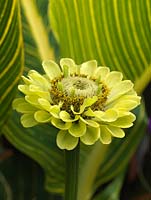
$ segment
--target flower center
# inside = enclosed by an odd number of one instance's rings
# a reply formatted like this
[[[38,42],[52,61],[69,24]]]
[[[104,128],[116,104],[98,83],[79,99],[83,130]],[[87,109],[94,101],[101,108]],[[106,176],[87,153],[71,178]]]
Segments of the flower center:
[[[86,98],[92,98],[92,97],[97,95],[98,99],[91,107],[92,110],[104,110],[104,108],[109,92],[109,90],[105,84],[97,80],[93,79],[89,79],[81,75],[82,76],[74,75],[76,76],[65,77],[61,77],[57,79],[52,80],[51,83],[50,95],[52,99],[53,103],[53,105],[57,105],[61,102],[62,104],[61,109],[67,111],[74,119],[74,115],[71,110],[71,105],[73,106],[75,111],[79,112],[81,106]]]
[[[82,90],[86,89],[87,84],[86,83],[81,81],[82,80],[78,80],[72,85],[74,85],[76,89],[78,89]]]
[[[82,96],[87,98],[88,97],[92,97],[97,94],[98,86],[94,81],[83,77],[69,77],[67,78],[63,78],[61,82],[63,86],[63,91],[64,91],[66,95],[71,96],[78,96],[76,97]]]

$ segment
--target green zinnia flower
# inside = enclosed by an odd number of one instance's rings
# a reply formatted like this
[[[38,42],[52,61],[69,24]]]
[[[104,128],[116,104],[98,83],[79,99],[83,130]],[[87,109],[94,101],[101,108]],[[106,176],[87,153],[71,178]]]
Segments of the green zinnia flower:
[[[122,128],[127,128],[132,126],[136,116],[130,111],[140,104],[140,100],[133,88],[133,83],[129,80],[122,80],[123,78],[122,73],[115,71],[110,72],[109,68],[101,66],[97,67],[97,62],[93,60],[84,63],[80,65],[76,65],[72,59],[64,58],[60,60],[60,67],[54,62],[50,60],[47,60],[42,63],[44,70],[46,74],[40,75],[37,71],[31,70],[28,74],[28,78],[22,76],[25,85],[19,85],[18,88],[25,96],[25,98],[19,98],[14,100],[13,104],[13,108],[24,115],[21,116],[21,122],[24,127],[31,127],[36,125],[39,123],[50,123],[60,130],[57,135],[57,144],[59,148],[70,150],[74,149],[80,140],[82,142],[87,145],[92,145],[98,140],[105,144],[110,144],[112,137],[123,138],[125,134]]]

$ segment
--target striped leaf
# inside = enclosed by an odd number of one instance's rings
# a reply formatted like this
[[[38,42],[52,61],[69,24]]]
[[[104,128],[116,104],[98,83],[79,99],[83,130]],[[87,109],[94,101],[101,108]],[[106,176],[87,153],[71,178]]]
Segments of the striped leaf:
[[[12,120],[9,120],[8,125],[3,127],[3,132],[5,136],[15,147],[35,160],[39,163],[44,170],[46,175],[46,188],[51,192],[55,192],[59,193],[63,192],[64,184],[64,176],[63,178],[64,170],[64,158],[63,153],[56,145],[56,136],[57,130],[51,127],[50,125],[38,126],[31,128],[26,129],[21,126],[20,123],[18,116],[14,115]],[[15,130],[14,132],[11,130]],[[50,185],[47,184],[49,183]]]
[[[104,200],[120,200],[120,191],[123,184],[123,183],[125,172],[123,174],[123,172],[117,176],[114,181],[113,181],[108,185],[107,186],[103,191],[102,193],[102,191],[100,192],[95,196],[94,196],[93,200],[101,200],[99,199]]]
[[[3,173],[0,172],[0,199],[3,200],[7,199],[8,200],[12,200],[12,192],[9,184],[7,180],[3,174]]]
[[[64,162],[63,156],[61,151],[57,148],[55,140],[56,132],[57,130],[54,128],[49,126],[39,126],[34,128],[28,129],[23,128],[20,124],[19,113],[13,113],[13,114],[1,131],[10,142],[19,150],[32,158],[37,161],[44,170],[46,178],[45,182],[46,188],[48,188],[49,192],[55,192],[59,193],[63,191],[64,185],[63,175],[64,171],[64,166],[63,162]],[[38,36],[40,37],[35,39],[35,36],[32,30],[36,27],[30,23],[30,18],[32,17],[32,20],[37,20],[37,18],[33,19],[33,15],[31,16],[28,16],[26,8],[25,7],[31,3],[32,4],[35,15],[40,17],[41,21],[40,25],[42,26],[45,31],[45,37],[47,37],[47,40],[53,40],[52,35],[47,29],[49,29],[47,21],[48,21],[46,12],[47,8],[47,0],[44,1],[37,1],[37,4],[33,4],[33,1],[27,2],[29,1],[24,1],[24,6],[23,4],[21,8],[22,20],[22,26],[23,36],[25,51],[25,60],[24,75],[31,69],[37,70],[41,73],[43,73],[41,62],[46,55],[47,58],[47,54],[50,53],[50,58],[53,60],[51,51],[44,53],[42,53],[45,47],[38,46],[39,42],[41,44],[43,43],[38,41],[42,41],[44,37]],[[42,2],[44,3],[45,7],[41,10],[38,8],[42,8]],[[49,48],[49,42],[46,47]],[[16,96],[20,96],[19,92]],[[50,184],[51,188],[47,185]],[[44,186],[40,186],[43,188],[44,190]],[[24,196],[24,194],[21,195]]]
[[[100,65],[104,65],[110,67],[111,70],[115,70],[122,71],[124,78],[130,79],[135,82],[135,88],[140,94],[151,79],[151,58],[150,54],[151,50],[150,27],[150,1],[136,0],[133,1],[129,0],[107,0],[96,1],[88,0],[78,0],[68,1],[69,0],[60,1],[50,0],[49,17],[50,23],[60,46],[61,57],[71,57],[78,63],[91,59],[96,59]],[[128,162],[144,134],[146,124],[144,121],[145,112],[141,111],[135,127],[129,130],[132,132],[127,136],[126,140],[116,141],[112,144],[110,150],[101,167],[101,169],[97,176],[93,190],[90,192],[92,186],[89,182],[89,172],[92,172],[94,163],[99,161],[98,150],[96,146],[96,161],[91,164],[86,160],[91,160],[90,155],[85,161],[85,166],[83,165],[83,172],[80,177],[81,177],[79,189],[82,196],[86,196],[89,192],[93,193],[98,186],[110,180],[117,175]],[[89,169],[87,174],[83,175],[87,168],[87,163],[89,163]],[[97,172],[95,170],[93,176],[96,176]],[[139,131],[141,127],[143,131]],[[94,151],[93,149],[92,155],[94,155]]]
[[[23,48],[22,35],[20,17],[20,12],[18,2],[17,0],[7,1],[2,0],[0,4],[0,127],[1,127],[6,119],[7,119],[8,113],[10,109],[12,100],[14,96],[16,90],[16,86],[20,77],[23,67]]]
[[[147,120],[145,111],[143,106],[141,106],[137,113],[137,119],[134,126],[126,131],[126,137],[120,140],[121,139],[114,139],[114,141],[109,145],[108,146],[108,151],[104,154],[102,154],[103,150],[102,151],[102,146],[99,142],[93,147],[92,151],[88,152],[85,150],[83,153],[83,161],[79,178],[79,200],[81,200],[83,195],[83,197],[87,197],[88,193],[91,197],[96,190],[96,189],[105,183],[106,183],[116,177],[124,170],[133,154],[135,152],[138,145],[142,139],[146,130],[146,126]],[[96,166],[100,160],[102,161],[99,168],[98,167],[96,171]],[[90,174],[91,171],[91,178],[89,178]],[[83,198],[83,200],[87,199],[88,198]],[[102,159],[103,156],[103,161]]]
[[[63,0],[54,1],[56,0],[50,0],[49,15],[50,23],[60,46],[61,57],[70,57],[79,63],[91,59],[96,59],[100,65],[105,65],[109,67],[113,70],[117,70],[122,71],[125,77],[135,82],[137,91],[141,92],[145,87],[151,78],[151,58],[150,54],[151,50],[151,42],[150,35],[151,31],[150,20],[150,15],[151,1],[149,0],[109,0],[74,0],[70,1],[66,0],[62,1]]]
[[[3,130],[5,137],[18,149],[32,158],[37,162],[38,162],[45,172],[46,179],[45,183],[45,187],[48,191],[58,193],[63,193],[64,187],[64,158],[63,151],[59,150],[56,145],[56,135],[57,131],[48,125],[38,126],[34,128],[30,128],[26,129],[21,127],[18,116],[14,115],[13,119],[9,121],[8,126],[5,126]],[[143,108],[139,111],[137,120],[135,126],[127,132],[127,137],[121,141],[117,140],[109,146],[109,151],[106,155],[98,172],[94,172],[94,176],[97,176],[94,186],[90,189],[92,189],[92,195],[97,188],[99,186],[107,182],[115,177],[124,169],[140,141],[141,140],[146,129],[146,119],[144,110]],[[93,150],[93,146],[89,148],[85,146],[82,146],[81,159],[81,163],[79,181],[84,181],[86,186],[86,179],[89,175],[89,171],[87,175],[85,168],[87,168],[86,164],[88,159],[91,159],[91,151]],[[95,163],[91,163],[90,167],[92,171]],[[84,173],[84,180],[80,180],[83,175],[80,173]],[[101,156],[99,151],[95,151],[100,154],[95,157]],[[82,188],[80,188],[81,194],[83,195]],[[98,162],[97,158],[94,162]],[[12,132],[13,129],[16,132]]]
[[[131,31],[129,36],[126,36],[125,30],[117,28],[117,20],[121,20],[118,16],[120,7],[127,11],[125,15],[130,21],[126,27],[128,29],[130,23],[131,26],[131,21],[129,17],[129,5],[134,3],[126,3],[127,1],[123,4],[116,4],[117,1],[108,0],[108,5],[105,0],[100,1],[82,0],[65,1],[57,0],[59,1],[50,0],[50,18],[52,26],[59,43],[62,57],[73,57],[78,63],[88,59],[96,59],[102,65],[107,65],[113,69],[121,70],[127,78],[137,81],[139,76],[146,70],[150,69],[146,63],[147,61],[149,64],[149,57],[148,48],[141,48],[141,55],[145,56],[143,60],[139,53],[138,57],[134,58],[133,54],[137,55],[139,50],[132,50],[133,43],[127,44],[127,38],[131,41],[131,37],[138,33]],[[46,178],[45,186],[48,191],[53,192],[62,193],[64,186],[64,161],[63,152],[58,149],[55,142],[57,130],[48,125],[35,127],[28,129],[21,127],[18,114],[14,114],[2,131],[7,139],[17,148],[21,151],[26,154],[39,163],[45,172]],[[104,161],[96,179],[92,192],[95,191],[98,186],[110,180],[118,174],[127,163],[132,154],[135,150],[144,132],[144,111],[140,111],[138,114],[137,124],[131,130],[131,132],[125,140],[114,142]],[[31,68],[41,72],[41,60],[45,57],[53,54],[47,52],[43,46],[41,34],[37,39],[37,34],[33,32],[33,29],[39,30],[40,28],[34,27],[35,23],[30,23],[32,19],[37,20],[40,18],[46,19],[46,10],[41,13],[33,2],[42,2],[40,1],[22,0],[23,16],[23,28],[25,48],[25,73]],[[92,148],[87,148],[83,147],[81,154],[81,171],[85,166],[86,160],[89,159]],[[146,26],[143,32],[148,34],[148,20],[148,15],[143,12],[143,22],[141,26],[146,22]],[[48,38],[47,31],[51,27],[47,27],[43,20],[40,20],[45,31],[44,35]],[[27,6],[32,2],[32,7],[34,12],[28,12]],[[144,36],[139,40],[141,47],[144,46]],[[137,132],[139,124],[141,124],[142,130],[139,136]],[[114,13],[115,11],[112,7],[118,8],[116,17]],[[122,21],[118,23],[123,24],[126,17],[122,17]],[[146,13],[147,7],[145,6],[141,7]],[[121,160],[121,155],[129,157]],[[121,45],[125,47],[125,51],[120,49]],[[116,166],[120,161],[121,168]],[[145,65],[139,65],[142,60]],[[114,28],[117,32],[117,34],[113,33]],[[135,143],[131,140],[135,138],[136,139]],[[110,18],[115,20],[109,22]],[[138,15],[135,11],[133,15]],[[148,46],[148,36],[146,40]],[[112,28],[108,31],[109,26]],[[127,55],[123,53],[127,51]],[[112,27],[108,24],[111,23]],[[113,150],[115,151],[113,156]],[[93,171],[93,165],[91,169]]]
[[[3,153],[1,153],[0,172],[0,200],[31,200],[35,199],[40,200],[58,200],[60,199],[56,195],[48,193],[42,186],[43,186],[44,182],[44,174],[42,170],[38,164],[33,161],[33,160],[17,151],[11,148],[8,149],[3,149]],[[7,157],[5,156],[10,155]]]
[[[135,123],[134,127],[127,130],[126,134],[126,138],[120,141],[121,140],[116,140],[111,144],[111,148],[109,148],[108,155],[105,159],[103,164],[100,166],[100,170],[98,174],[97,173],[96,183],[96,187],[110,180],[114,177],[118,175],[125,167],[128,163],[134,152],[135,152],[138,145],[141,141],[143,137],[145,132],[146,132],[147,120],[146,114],[143,106],[142,105],[137,116],[137,120]]]
[[[135,82],[135,88],[140,94],[151,79],[151,58],[150,54],[151,50],[150,27],[150,1],[136,0],[132,1],[128,0],[119,1],[121,0],[98,0],[94,1],[90,0],[77,0],[69,1],[67,0],[61,1],[50,0],[49,17],[50,23],[60,46],[61,57],[71,57],[78,63],[91,59],[96,59],[100,65],[106,65],[112,70],[116,70],[120,71],[124,74],[124,78],[130,79]],[[91,154],[87,158],[83,164],[79,189],[79,197],[85,197],[88,193],[92,194],[98,186],[110,180],[117,175],[128,162],[144,134],[146,125],[144,120],[145,112],[141,110],[135,127],[129,130],[130,132],[127,136],[126,140],[116,141],[112,144],[110,150],[101,166],[99,173],[93,170],[95,163],[99,162],[99,157],[100,151],[97,149],[101,147],[96,147],[96,161],[93,157],[94,162],[90,164],[89,162]],[[95,184],[88,182],[90,170],[93,177],[97,176]],[[92,156],[94,156],[95,149],[92,152]]]

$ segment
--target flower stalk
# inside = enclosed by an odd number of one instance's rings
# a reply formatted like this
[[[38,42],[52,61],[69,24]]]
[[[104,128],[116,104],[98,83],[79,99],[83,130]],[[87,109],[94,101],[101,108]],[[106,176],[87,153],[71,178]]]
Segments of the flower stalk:
[[[78,187],[78,200],[89,200],[91,199],[94,192],[93,189],[93,185],[99,169],[102,163],[103,162],[107,152],[110,147],[110,145],[102,144],[99,142],[97,142],[94,146],[93,150],[92,151],[89,155],[89,159],[87,159],[86,163],[83,165],[81,170],[80,173]]]
[[[74,149],[69,151],[70,150],[65,150],[65,163],[66,169],[65,174],[66,172],[65,185],[65,191],[64,200],[77,200],[78,184],[78,177],[79,161],[80,147],[80,143],[78,143],[78,144]]]

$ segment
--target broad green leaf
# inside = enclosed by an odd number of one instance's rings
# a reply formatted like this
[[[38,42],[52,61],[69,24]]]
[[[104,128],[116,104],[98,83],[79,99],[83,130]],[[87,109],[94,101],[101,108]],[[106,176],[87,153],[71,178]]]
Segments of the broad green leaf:
[[[36,40],[35,38],[32,30],[35,29],[37,30],[37,34],[39,28],[35,27],[33,23],[32,24],[29,22],[31,17],[32,17],[34,16],[30,16],[30,13],[27,13],[27,10],[25,9],[24,8],[28,2],[27,1],[23,1],[24,3],[24,7],[21,3],[22,24],[22,27],[23,35],[25,50],[25,64],[24,73],[25,73],[31,69],[35,69],[35,70],[40,72],[41,73],[45,73],[43,72],[41,62],[42,64],[43,57],[47,57],[47,53],[46,51],[46,56],[44,53],[40,53],[44,51],[43,49],[45,47],[38,46],[38,43],[42,44],[41,40],[42,40],[40,33],[39,36]],[[30,1],[33,7],[36,16],[40,16],[40,24],[44,30],[45,37],[48,37],[48,33],[51,34],[49,33],[51,32],[47,32],[48,28],[45,24],[47,24],[46,19],[46,15],[47,17],[45,10],[43,10],[41,4],[39,4],[43,1],[38,1],[38,2],[37,6],[35,3],[33,6],[33,1]],[[43,3],[47,8],[47,0],[44,0]],[[39,11],[38,7],[41,6],[41,8]],[[53,53],[50,53],[50,58],[52,54]],[[27,19],[27,14],[29,15],[28,18]],[[45,40],[48,40],[50,39],[48,38]],[[49,46],[49,41],[47,45]],[[43,18],[41,16],[42,14]],[[45,11],[45,16],[44,14]],[[37,41],[39,41],[40,39],[40,42]],[[39,49],[41,49],[42,47],[42,50]]]
[[[139,62],[142,61],[141,55],[135,58],[131,55],[132,47],[125,43],[118,43],[118,39],[111,40],[115,33],[109,36],[107,31],[108,23],[112,24],[111,28],[114,28],[113,24],[107,20],[109,17],[115,19],[115,15],[113,18],[112,4],[117,6],[114,0],[107,4],[105,0],[99,1],[99,4],[93,2],[98,2],[96,1],[82,0],[84,1],[66,1],[68,0],[59,1],[50,0],[51,12],[51,20],[53,29],[57,36],[57,33],[61,51],[61,56],[74,58],[78,63],[90,59],[94,59],[98,60],[99,64],[110,66],[113,69],[118,69],[124,72],[125,76],[134,80],[138,78],[144,69],[148,69],[148,65],[140,65]],[[64,159],[63,152],[56,147],[56,136],[57,130],[48,125],[39,126],[32,128],[26,129],[21,126],[19,121],[18,114],[14,114],[2,131],[7,139],[18,149],[39,163],[44,170],[46,178],[45,184],[45,188],[50,192],[62,193],[64,188]],[[145,115],[142,110],[138,115],[138,123],[130,130],[131,132],[126,139],[119,141],[119,139],[115,140],[103,163],[97,178],[96,177],[97,172],[94,172],[95,184],[91,192],[93,193],[98,186],[112,179],[124,168],[143,135],[145,125],[143,120]],[[23,22],[23,28],[25,52],[25,74],[30,68],[42,72],[41,61],[44,57],[39,48],[41,48],[32,30],[34,28],[34,24],[28,23],[33,15],[27,14],[27,9],[25,9],[23,4],[23,14],[22,18]],[[86,148],[88,147],[82,145],[81,160],[81,173],[83,173],[87,162],[90,158],[91,152],[95,147]],[[34,5],[34,12],[35,10],[39,17],[42,11],[43,15],[42,23],[45,31],[49,29],[44,22],[47,16],[46,11],[37,10],[35,3]],[[145,30],[142,31],[148,34],[148,23],[146,19],[147,14],[143,12],[143,18],[146,24]],[[125,57],[123,51],[118,48],[122,45],[124,45],[128,56]],[[122,34],[122,38],[128,37],[125,32],[117,32],[117,39],[120,33]],[[129,15],[126,2],[122,5],[127,12],[125,16]],[[148,49],[145,55],[145,59],[149,63]],[[147,8],[146,5],[141,8],[146,12]],[[130,31],[130,40],[133,35],[134,33]],[[137,132],[141,126],[142,132],[137,133]],[[93,166],[91,165],[89,169],[93,171]],[[81,10],[79,11],[79,7],[82,3]],[[99,162],[100,161],[94,158],[95,162]],[[95,21],[100,22],[97,26]],[[42,2],[47,5],[47,1]],[[143,45],[144,40],[140,41]],[[120,18],[116,18],[116,20],[121,20]],[[101,46],[106,48],[102,50]],[[30,2],[24,1],[25,4]],[[56,12],[58,16],[54,16]],[[137,55],[138,48],[135,53]],[[139,71],[137,70],[137,66],[139,67]],[[34,1],[35,2],[41,2],[43,1]],[[73,21],[68,21],[73,18]],[[124,17],[121,18],[125,21]],[[149,35],[146,40],[148,41]],[[103,29],[101,28],[103,23]],[[39,5],[38,7],[42,9]],[[112,44],[114,40],[114,45]]]
[[[56,177],[54,177],[54,173],[59,175],[58,171],[61,171],[65,168],[62,165],[62,161],[63,157],[60,158],[60,151],[58,154],[58,149],[53,138],[56,134],[56,129],[50,128],[44,126],[31,129],[26,129],[21,126],[18,113],[14,113],[11,118],[5,126],[2,132],[8,136],[10,141],[15,146],[21,151],[28,155],[37,161],[39,160],[41,165],[44,169],[46,176],[46,183],[48,182],[48,190],[53,192],[57,190],[57,192],[61,190],[62,192],[63,185],[62,187],[63,181],[56,181]],[[27,19],[27,15],[26,11],[23,6],[21,7],[23,36],[25,51],[25,66],[24,71],[25,75],[30,69],[35,69],[41,73],[45,73],[42,69],[42,65],[41,65],[43,57],[41,51],[39,50],[40,46],[38,46],[38,42],[35,38],[33,32],[31,31],[34,27],[33,23],[32,26],[29,22],[31,16]],[[43,1],[37,1],[37,5],[34,3],[34,12],[36,12],[36,15],[42,16],[41,26],[42,26],[49,40],[53,40],[52,35],[48,29],[46,19],[47,15],[47,0]],[[32,154],[32,145],[33,147],[32,141],[36,142],[35,149]],[[51,170],[51,166],[58,170],[55,173],[52,169],[52,174],[50,175]],[[43,144],[44,148],[36,146],[40,143]],[[44,38],[39,34],[38,40]],[[58,163],[57,159],[61,161],[61,165],[56,163]],[[50,190],[49,186],[50,182],[52,186]],[[52,165],[48,161],[47,163],[47,159],[51,161]],[[42,161],[45,156],[45,162]],[[49,134],[53,134],[52,138]],[[23,136],[27,137],[27,141]],[[25,1],[24,4],[29,3]],[[56,185],[59,183],[61,186]],[[44,7],[40,6],[44,4]],[[46,52],[45,56],[49,52]],[[17,96],[21,96],[18,93]],[[46,133],[48,128],[48,134]],[[39,149],[41,153],[38,153]],[[36,28],[37,30],[41,27]],[[51,58],[52,53],[49,57]],[[43,184],[41,187],[44,188]],[[32,1],[32,6],[34,1]],[[48,144],[46,146],[45,142]],[[59,168],[55,166],[60,166]],[[44,47],[41,48],[44,49]],[[13,134],[16,133],[16,137],[15,134]],[[59,153],[59,158],[58,156]]]
[[[121,188],[123,184],[123,181],[125,173],[122,172],[122,173],[118,175],[115,179],[116,180],[114,180],[108,185],[107,186],[104,190],[100,192],[95,196],[94,196],[93,200],[120,200],[120,194]]]
[[[135,123],[134,122],[134,126],[126,131],[126,138],[120,139],[122,140],[118,139],[114,140],[114,141],[109,149],[108,154],[104,161],[104,162],[101,167],[96,179],[96,186],[98,186],[110,180],[114,177],[118,175],[122,169],[126,166],[136,149],[138,145],[141,141],[146,131],[147,121],[146,113],[145,112],[143,104],[140,108],[138,113],[137,114],[137,119]]]
[[[23,67],[23,47],[22,34],[21,25],[20,12],[19,5],[17,0],[7,1],[2,0],[0,4],[0,127],[1,127],[7,118],[11,107],[11,103],[16,91],[16,86],[19,80]]]
[[[115,1],[111,0],[107,1],[76,0],[70,1],[66,0],[62,1],[51,0],[49,8],[49,18],[51,26],[60,46],[61,57],[72,57],[78,64],[91,59],[96,59],[99,65],[104,65],[110,67],[111,70],[116,70],[120,71],[124,74],[124,78],[128,78],[135,82],[135,86],[138,92],[141,92],[150,80],[151,64],[150,66],[151,59],[150,54],[151,50],[150,29],[150,1],[145,1],[140,0],[136,1],[124,0],[122,2],[118,0]],[[94,186],[93,190],[91,191],[92,184],[88,180],[91,172],[95,173],[92,175],[96,176],[97,172],[97,166],[94,172],[94,164],[98,165],[100,155],[101,158],[101,151],[97,150],[101,147],[95,147],[90,155],[85,160],[81,169],[81,183],[79,187],[81,195],[85,197],[89,192],[93,193],[98,186],[110,180],[117,175],[128,162],[144,134],[146,125],[145,119],[145,113],[142,109],[138,116],[137,122],[133,128],[129,129],[126,139],[116,140],[109,147],[109,151],[101,167]],[[96,156],[91,160],[90,156],[94,156],[95,148],[96,148]],[[84,194],[83,191],[87,191]]]
[[[46,189],[51,192],[62,193],[64,189],[64,157],[63,152],[56,145],[56,135],[57,131],[48,125],[39,126],[32,128],[26,129],[20,126],[19,118],[14,115],[13,120],[9,121],[8,126],[4,126],[3,132],[6,138],[18,149],[35,160],[44,169],[46,178],[45,185]],[[146,123],[143,121],[145,118],[143,109],[141,109],[138,115],[137,121],[134,127],[130,129],[128,133],[126,138],[121,140],[117,139],[108,148],[109,150],[107,154],[102,155],[102,151],[100,152],[98,147],[94,146],[89,148],[86,146],[82,145],[81,158],[81,164],[80,171],[79,180],[83,186],[87,186],[87,178],[90,174],[90,171],[95,180],[95,184],[90,192],[93,194],[97,187],[107,182],[117,176],[125,167],[130,159],[138,144],[143,136],[146,127]],[[99,162],[103,155],[103,161],[101,166],[99,172],[92,171],[95,169],[95,165]],[[91,155],[92,150],[95,151],[93,155],[93,160],[91,160],[92,154]],[[15,130],[14,132],[11,130]],[[90,161],[92,161],[90,165]]]
[[[9,150],[8,147],[5,149],[0,149],[1,151],[0,172],[0,199],[3,200],[31,200],[35,199],[40,200],[44,199],[45,200],[57,200],[62,199],[57,195],[51,194],[49,193],[42,187],[44,183],[44,174],[40,166],[31,159],[28,157],[22,154],[15,149],[13,148],[9,145]]]
[[[61,193],[63,192],[64,184],[64,160],[63,151],[60,150],[56,145],[56,134],[59,130],[55,129],[49,125],[45,125],[37,126],[33,128],[24,128],[21,126],[19,118],[14,114],[13,119],[9,120],[8,125],[3,127],[3,132],[6,138],[18,149],[22,152],[29,156],[33,159],[37,161],[44,170],[46,178],[45,182],[45,186],[48,191],[52,192]]]
[[[33,36],[35,41],[38,48],[39,53],[42,59],[42,60],[47,59],[54,59],[54,53],[49,44],[49,39],[47,30],[44,24],[44,22],[36,4],[36,1],[30,0],[25,0],[27,1],[21,0],[21,2],[24,12],[29,24],[31,31],[31,32]],[[47,1],[46,1],[42,3],[45,3],[47,6]]]
[[[150,54],[151,50],[151,41],[150,36],[151,32],[150,19],[150,13],[151,1],[135,0],[134,1],[128,0],[100,0],[75,0],[71,1],[65,0],[50,0],[49,13],[49,18],[51,26],[60,46],[61,57],[72,57],[77,63],[81,63],[84,61],[92,59],[96,59],[100,65],[105,65],[111,68],[111,70],[117,70],[123,72],[125,78],[135,81],[135,86],[138,92],[142,92],[145,87],[151,78],[151,58]]]
[[[81,153],[83,153],[82,160],[82,165],[79,178],[79,199],[77,200],[84,200],[91,197],[97,189],[99,187],[105,183],[106,183],[116,177],[127,165],[134,152],[135,152],[138,145],[143,137],[146,130],[146,123],[147,121],[145,111],[143,106],[141,106],[137,113],[137,119],[133,127],[127,130],[126,133],[126,137],[121,139],[114,139],[114,141],[107,147],[102,146],[100,143],[96,143],[88,154],[86,150]]]
[[[10,186],[8,182],[3,174],[3,173],[0,172],[0,199],[3,200],[7,199],[8,200],[12,200],[12,192]]]

